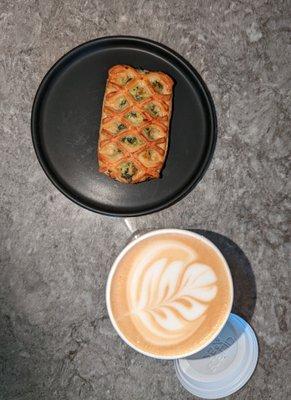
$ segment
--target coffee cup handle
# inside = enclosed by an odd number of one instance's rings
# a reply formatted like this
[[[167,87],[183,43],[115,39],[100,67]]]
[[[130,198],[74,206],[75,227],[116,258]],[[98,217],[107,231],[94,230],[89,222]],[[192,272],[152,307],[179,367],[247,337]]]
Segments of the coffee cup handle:
[[[127,228],[130,233],[130,237],[128,239],[128,243],[129,243],[137,239],[141,236],[153,230],[153,228],[151,229],[136,229],[133,225],[131,218],[124,218],[124,222]]]

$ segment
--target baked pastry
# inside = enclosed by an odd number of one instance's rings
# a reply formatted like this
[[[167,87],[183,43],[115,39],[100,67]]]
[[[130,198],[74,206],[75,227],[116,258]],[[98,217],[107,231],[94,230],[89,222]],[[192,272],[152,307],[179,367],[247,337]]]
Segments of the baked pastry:
[[[160,72],[153,72],[135,69],[126,65],[117,65],[110,68],[104,96],[98,146],[99,171],[123,183],[138,183],[150,179],[158,178],[165,161],[168,145],[168,133],[172,107],[173,81],[167,74]]]

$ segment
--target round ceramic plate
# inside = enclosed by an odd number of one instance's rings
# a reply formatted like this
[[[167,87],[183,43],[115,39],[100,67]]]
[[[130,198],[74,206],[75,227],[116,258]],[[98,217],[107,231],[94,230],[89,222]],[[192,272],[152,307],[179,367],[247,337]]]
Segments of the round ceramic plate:
[[[142,38],[122,36],[101,38],[85,43],[75,48],[61,58],[48,72],[41,83],[34,100],[31,123],[33,144],[40,164],[51,181],[63,194],[76,203],[92,211],[115,216],[132,216],[145,214],[160,210],[178,201],[194,187],[204,174],[212,157],[216,140],[216,118],[213,102],[205,84],[197,72],[186,60],[170,49],[158,43]],[[117,64],[127,64],[137,68],[165,72],[174,79],[173,109],[170,130],[169,150],[160,179],[133,185],[119,183],[98,172],[98,164],[96,153],[102,104],[108,69]]]

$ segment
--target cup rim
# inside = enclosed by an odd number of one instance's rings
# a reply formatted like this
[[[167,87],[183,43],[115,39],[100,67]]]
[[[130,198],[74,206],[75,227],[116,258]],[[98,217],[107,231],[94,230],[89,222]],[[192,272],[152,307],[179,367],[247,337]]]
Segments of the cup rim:
[[[228,319],[233,305],[234,293],[233,281],[229,266],[224,256],[214,243],[205,237],[195,232],[183,229],[173,228],[169,229],[160,229],[151,231],[143,234],[126,245],[118,255],[112,265],[107,279],[106,288],[106,305],[108,314],[114,328],[122,340],[129,346],[137,352],[155,359],[168,360],[173,360],[188,357],[198,353],[198,352],[202,350],[215,340],[222,330]],[[210,339],[204,343],[194,351],[193,350],[175,355],[159,355],[141,350],[128,340],[118,326],[113,315],[111,307],[110,294],[112,279],[119,263],[128,251],[138,243],[150,237],[162,234],[166,234],[169,233],[173,233],[187,235],[203,241],[215,250],[222,260],[224,264],[227,275],[229,279],[231,292],[231,298],[229,304],[229,309],[219,329],[214,334],[210,336]]]

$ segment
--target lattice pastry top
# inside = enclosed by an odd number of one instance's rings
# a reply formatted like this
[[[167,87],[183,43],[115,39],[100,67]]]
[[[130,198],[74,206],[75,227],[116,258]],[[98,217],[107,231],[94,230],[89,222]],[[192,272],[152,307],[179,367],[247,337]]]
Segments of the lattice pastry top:
[[[168,134],[171,115],[173,87],[173,81],[166,73],[137,70],[127,65],[116,65],[109,70],[103,103],[102,116],[99,136],[98,151],[99,171],[123,183],[138,183],[150,179],[158,178],[165,160],[168,146]]]

